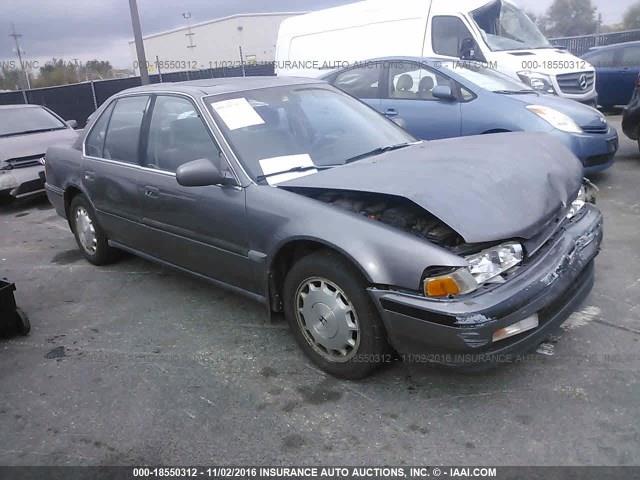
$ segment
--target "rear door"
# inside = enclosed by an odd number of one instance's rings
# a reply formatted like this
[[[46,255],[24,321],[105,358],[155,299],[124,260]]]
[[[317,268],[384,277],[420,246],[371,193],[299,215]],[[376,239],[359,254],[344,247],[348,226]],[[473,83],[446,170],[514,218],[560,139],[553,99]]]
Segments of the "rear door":
[[[379,62],[367,62],[366,64],[353,68],[341,72],[328,79],[331,84],[351,95],[363,101],[380,112],[381,89],[380,89],[383,72],[383,64]]]
[[[441,100],[433,97],[432,92],[436,86],[449,86],[454,93],[458,90],[457,82],[421,64],[411,61],[395,61],[387,63],[387,71],[382,87],[384,91],[380,104],[382,113],[392,119],[399,116],[406,124],[405,129],[418,138],[428,140],[461,136],[461,107],[459,101]]]
[[[248,255],[248,239],[244,188],[228,186],[185,187],[178,184],[175,173],[179,166],[190,161],[204,158],[216,164],[221,172],[227,171],[233,175],[223,154],[191,99],[176,95],[158,95],[153,100],[148,125],[148,135],[143,144],[143,172],[138,178],[138,197],[142,207],[142,221],[148,234],[143,249],[146,253],[187,270],[243,288],[254,290],[254,281]]]
[[[94,125],[86,140],[85,147],[85,157],[83,173],[83,186],[95,208],[100,225],[104,228],[109,238],[134,248],[144,240],[144,232],[140,224],[140,205],[137,185],[139,173],[141,128],[150,100],[149,95],[136,95],[119,98],[109,105]]]

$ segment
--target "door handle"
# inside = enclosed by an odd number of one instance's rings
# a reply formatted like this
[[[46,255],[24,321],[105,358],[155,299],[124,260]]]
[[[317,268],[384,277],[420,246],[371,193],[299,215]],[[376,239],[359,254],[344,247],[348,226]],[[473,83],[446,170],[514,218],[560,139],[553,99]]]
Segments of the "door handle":
[[[84,180],[88,182],[94,182],[95,180],[95,172],[91,171],[85,171],[84,174]]]
[[[144,193],[145,197],[150,198],[154,198],[154,199],[159,197],[159,188],[152,186],[145,186],[144,189]]]
[[[384,113],[385,116],[397,116],[398,114],[397,110],[393,108],[388,108]]]

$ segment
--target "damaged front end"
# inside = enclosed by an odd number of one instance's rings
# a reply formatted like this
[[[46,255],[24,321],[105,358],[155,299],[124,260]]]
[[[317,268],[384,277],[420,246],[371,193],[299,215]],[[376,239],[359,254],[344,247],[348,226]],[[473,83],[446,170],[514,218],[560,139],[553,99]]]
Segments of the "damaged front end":
[[[464,245],[464,241],[461,236],[443,222],[405,198],[373,193],[333,190],[321,190],[306,189],[297,192],[333,206],[354,212],[368,218],[415,235],[439,246],[451,249],[458,248]]]

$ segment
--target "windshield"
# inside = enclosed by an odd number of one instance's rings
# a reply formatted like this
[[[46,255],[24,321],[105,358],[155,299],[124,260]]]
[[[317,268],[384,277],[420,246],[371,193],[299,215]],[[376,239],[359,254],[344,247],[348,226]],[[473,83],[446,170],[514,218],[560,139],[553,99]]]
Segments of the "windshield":
[[[551,45],[531,19],[521,10],[516,6],[502,0],[497,0],[471,13],[473,18],[480,30],[487,44],[492,51],[517,50],[543,48],[550,48]]]
[[[456,62],[447,68],[480,88],[494,92],[533,92],[529,86],[502,73],[470,62]]]
[[[375,154],[377,150],[417,141],[412,136],[361,102],[331,87],[313,85],[309,86],[292,86],[269,88],[213,97],[205,100],[227,139],[248,173],[254,180],[275,183],[347,163],[365,154]],[[277,172],[299,171],[277,176]]]
[[[59,129],[68,128],[61,121],[45,109],[37,107],[33,108],[19,108],[14,108],[0,109],[0,136],[7,136]]]

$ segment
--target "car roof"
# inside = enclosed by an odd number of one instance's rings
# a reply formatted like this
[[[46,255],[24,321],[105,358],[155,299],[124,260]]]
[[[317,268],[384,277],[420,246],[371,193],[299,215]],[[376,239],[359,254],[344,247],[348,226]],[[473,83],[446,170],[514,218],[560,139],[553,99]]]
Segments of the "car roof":
[[[587,53],[598,52],[605,50],[621,48],[628,46],[636,46],[640,45],[640,41],[632,41],[628,42],[625,42],[607,45],[591,47]]]
[[[161,91],[168,91],[199,96],[218,95],[273,87],[325,83],[321,80],[308,78],[294,77],[255,76],[256,77],[238,77],[218,78],[188,81],[182,82],[169,82],[146,85],[125,90],[118,93],[151,93]]]
[[[42,106],[33,104],[11,104],[9,105],[0,105],[0,110],[11,109],[17,109],[36,108],[42,108]]]

